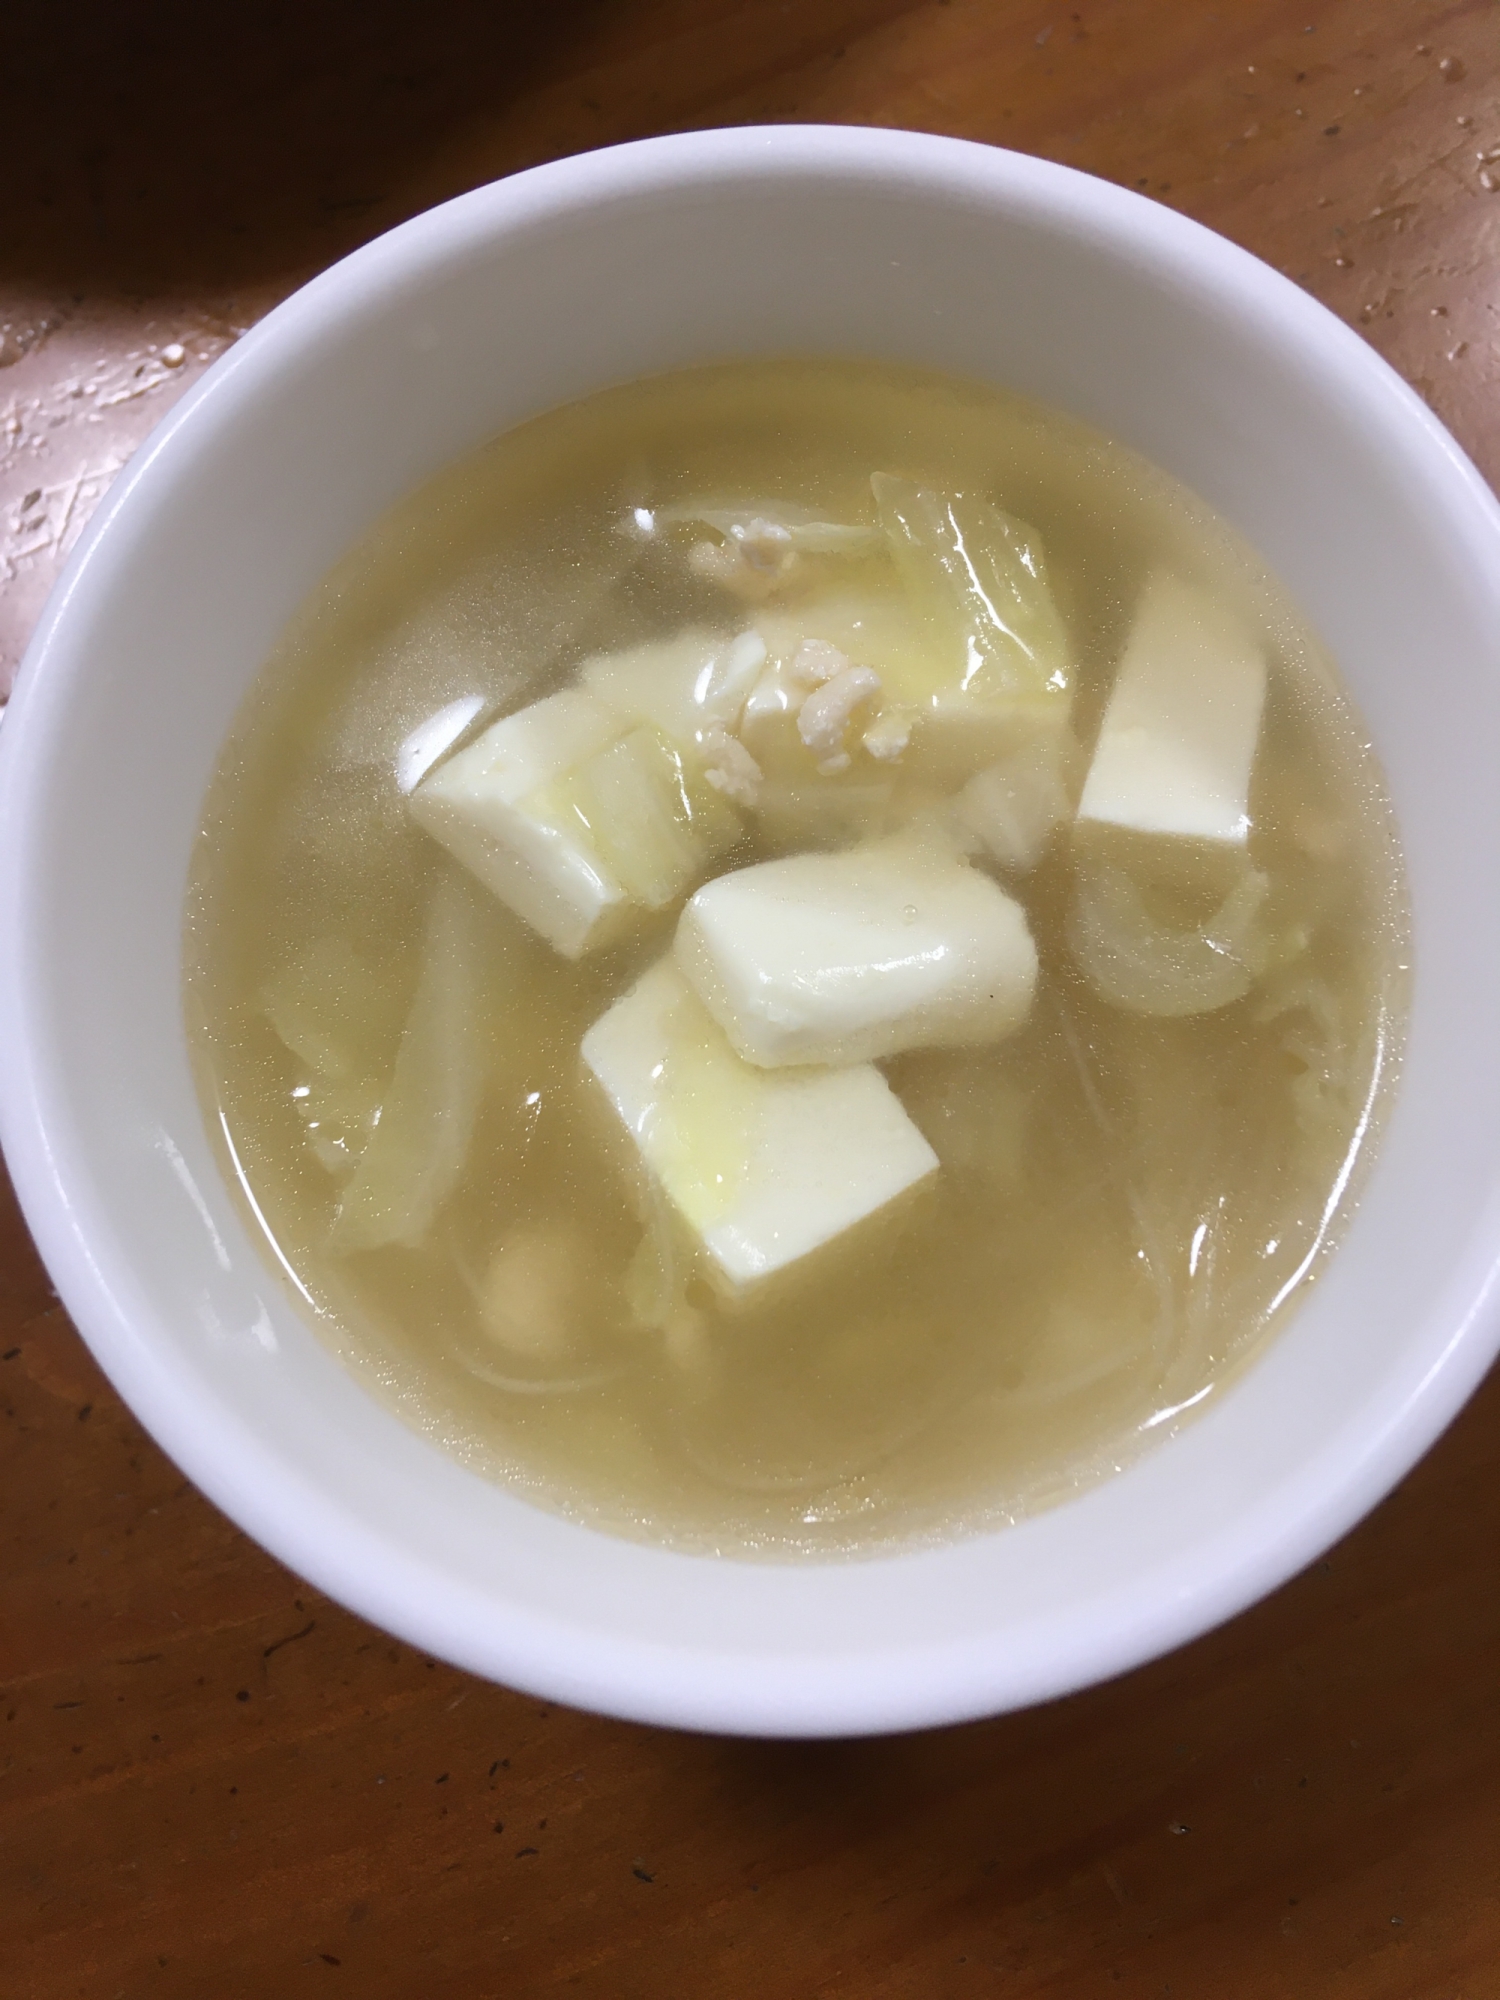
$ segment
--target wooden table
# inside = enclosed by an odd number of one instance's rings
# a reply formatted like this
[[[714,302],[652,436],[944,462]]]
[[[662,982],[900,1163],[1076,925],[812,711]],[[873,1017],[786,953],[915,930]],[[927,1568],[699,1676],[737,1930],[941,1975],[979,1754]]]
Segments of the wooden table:
[[[942,1733],[867,1743],[779,1746],[677,1736],[554,1710],[411,1653],[299,1584],[208,1507],[139,1431],[72,1332],[9,1204],[0,1245],[0,1536],[0,1993],[5,2000],[590,1995],[606,2000],[944,2000],[974,1995],[1187,1996],[1187,2000],[1481,2000],[1500,1993],[1500,1385],[1492,1382],[1407,1484],[1327,1559],[1228,1628],[1114,1684],[1035,1711]],[[136,8],[83,0],[6,17],[0,96],[6,163],[0,230],[0,675],[7,680],[47,588],[108,479],[184,384],[301,277],[406,214],[495,175],[580,148],[682,127],[795,118],[905,125],[1003,143],[1112,177],[1228,232],[1322,298],[1392,359],[1493,478],[1500,464],[1500,12],[1491,0],[937,0],[557,0],[547,9],[445,0]]]

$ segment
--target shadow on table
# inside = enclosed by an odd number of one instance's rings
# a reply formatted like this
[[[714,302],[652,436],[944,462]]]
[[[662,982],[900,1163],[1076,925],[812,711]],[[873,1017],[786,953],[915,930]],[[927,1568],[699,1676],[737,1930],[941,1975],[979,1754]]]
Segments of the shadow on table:
[[[116,288],[133,295],[257,284],[324,264],[406,212],[402,194],[457,131],[478,117],[501,118],[611,12],[612,0],[557,0],[545,7],[504,0],[281,0],[225,7],[175,0],[143,10],[108,0],[79,0],[77,5],[20,9],[6,23],[0,102],[7,168],[0,218],[0,281],[63,293]]]
[[[1329,1917],[1399,1929],[1449,1897],[1464,1845],[1487,1820],[1497,1754],[1489,1693],[1500,1628],[1494,1552],[1500,1548],[1500,1483],[1494,1476],[1500,1421],[1500,1376],[1492,1376],[1438,1447],[1379,1510],[1323,1559],[1262,1604],[1190,1646],[1109,1684],[1030,1711],[927,1735],[822,1744],[723,1743],[714,1749],[723,1796],[736,1800],[747,1849],[763,1851],[768,1871],[819,1876],[825,1856],[860,1853],[860,1902],[909,1906],[961,1936],[999,1911],[1037,1927],[1065,1917],[1075,1948],[1088,1931],[1136,1938],[1203,1929],[1207,1971],[1228,1942],[1214,1926],[1231,1906],[1238,1923],[1272,1923],[1290,1937],[1305,1898],[1317,1891]]]

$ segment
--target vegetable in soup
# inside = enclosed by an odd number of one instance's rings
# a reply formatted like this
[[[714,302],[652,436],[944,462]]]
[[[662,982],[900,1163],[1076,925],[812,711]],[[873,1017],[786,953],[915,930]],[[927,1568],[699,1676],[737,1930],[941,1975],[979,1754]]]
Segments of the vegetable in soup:
[[[1323,648],[1256,556],[1198,500],[1132,453],[1056,413],[975,384],[872,364],[794,360],[726,365],[626,386],[544,416],[445,472],[391,512],[323,585],[255,686],[211,788],[190,902],[188,988],[202,1092],[254,1207],[328,1339],[383,1395],[447,1449],[541,1503],[614,1531],[724,1553],[830,1553],[943,1537],[1017,1518],[1094,1482],[1210,1404],[1314,1284],[1346,1217],[1395,1072],[1407,963],[1399,854],[1379,769]]]

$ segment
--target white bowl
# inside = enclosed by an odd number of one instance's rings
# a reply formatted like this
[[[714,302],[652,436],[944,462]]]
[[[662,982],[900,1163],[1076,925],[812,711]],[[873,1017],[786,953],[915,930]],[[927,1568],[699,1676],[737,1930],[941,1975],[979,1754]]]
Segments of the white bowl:
[[[0,1131],[25,1211],[66,1305],[116,1385],[161,1444],[225,1511],[293,1568],[369,1618],[473,1671],[576,1704],[661,1723],[761,1734],[853,1733],[949,1722],[1035,1701],[1115,1673],[1203,1631],[1294,1573],[1383,1495],[1452,1418],[1494,1354],[1500,1221],[1500,672],[1500,511],[1456,445],[1370,349],[1294,286],[1227,242],[1147,201],[1060,167],[960,142],[883,131],[784,127],[664,138],[550,165],[468,195],[393,231],[306,286],[219,362],[140,451],[108,497],[49,605],[0,739]],[[290,613],[382,509],[450,460],[534,413],[620,379],[713,358],[785,350],[859,353],[958,370],[1060,405],[1146,453],[1213,503],[1265,553],[1335,651],[1385,762],[1405,843],[1415,917],[1416,985],[1405,1080],[1348,1239],[1295,1321],[1211,1412],[1105,1485],[1017,1528],[886,1560],[788,1565],[694,1558],[618,1541],[550,1516],[458,1467],[375,1402],[312,1335],[220,1180],[188,1069],[179,989],[184,878],[209,771],[242,696]]]

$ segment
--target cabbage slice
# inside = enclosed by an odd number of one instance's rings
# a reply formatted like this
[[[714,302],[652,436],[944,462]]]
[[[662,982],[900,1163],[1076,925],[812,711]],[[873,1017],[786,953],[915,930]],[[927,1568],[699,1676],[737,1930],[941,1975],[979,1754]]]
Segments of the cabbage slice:
[[[372,979],[372,970],[345,935],[327,932],[311,941],[261,985],[257,998],[262,1012],[284,1045],[314,1074],[331,1082],[345,1082],[381,1065],[398,1020],[385,1004],[381,981]]]
[[[861,556],[878,553],[883,545],[881,528],[823,520],[813,508],[781,500],[730,502],[716,500],[708,502],[691,501],[654,510],[653,521],[662,526],[702,525],[711,529],[727,541],[743,542],[767,527],[785,536],[787,546],[799,554]]]
[[[1267,982],[1267,989],[1255,1017],[1258,1025],[1275,1026],[1283,1051],[1301,1066],[1290,1087],[1299,1131],[1314,1140],[1349,1116],[1351,1093],[1360,1077],[1339,997],[1327,979],[1305,962],[1293,965]]]
[[[555,823],[586,829],[596,853],[631,898],[652,910],[663,909],[693,885],[707,867],[736,843],[742,832],[741,820],[722,795],[707,784],[697,763],[654,727],[637,728],[580,764],[561,779],[531,795],[532,808]]]
[[[1272,945],[1261,915],[1270,885],[1268,876],[1246,865],[1212,915],[1200,926],[1178,927],[1155,916],[1141,888],[1121,866],[1105,861],[1093,861],[1078,867],[1066,935],[1075,960],[1101,996],[1116,1006],[1145,1015],[1171,1019],[1215,1010],[1243,997],[1268,963]]]
[[[400,1032],[404,995],[374,975],[371,966],[345,935],[333,931],[313,939],[265,980],[257,996],[261,1012],[288,1051],[298,1059],[299,1078],[290,1095],[304,1124],[310,1152],[329,1173],[339,1178],[351,1172],[379,1116],[382,1076]]]
[[[876,473],[871,482],[883,528],[898,571],[914,603],[922,608],[955,649],[957,691],[979,696],[1051,698],[1067,702],[1073,679],[1067,632],[1052,596],[1039,537],[1027,524],[972,496],[941,493],[895,475]]]
[[[445,871],[434,886],[424,941],[421,974],[375,1127],[337,1211],[329,1242],[342,1251],[419,1245],[459,1179],[469,1150],[484,1086],[486,1052],[481,1031],[484,948],[478,913],[465,883]]]

